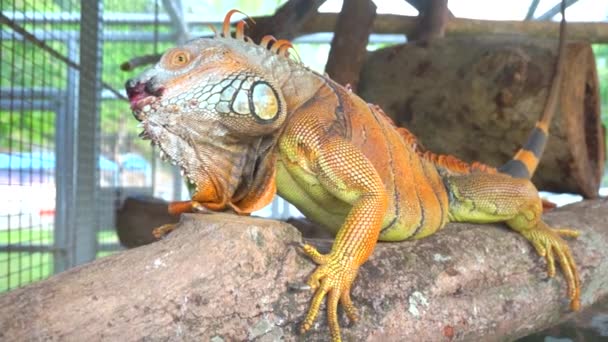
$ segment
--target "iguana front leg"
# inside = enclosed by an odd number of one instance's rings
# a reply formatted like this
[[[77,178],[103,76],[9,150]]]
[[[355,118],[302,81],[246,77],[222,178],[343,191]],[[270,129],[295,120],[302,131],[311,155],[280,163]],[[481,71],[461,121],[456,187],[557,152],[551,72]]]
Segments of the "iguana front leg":
[[[368,258],[376,245],[383,217],[387,207],[387,196],[380,177],[372,165],[364,155],[350,143],[340,137],[335,136],[324,139],[315,139],[314,146],[305,146],[303,154],[307,156],[304,167],[310,174],[327,193],[328,197],[350,203],[352,207],[338,233],[330,253],[323,255],[310,245],[304,245],[304,251],[319,265],[307,282],[315,292],[309,311],[301,327],[302,333],[310,329],[318,313],[322,302],[327,296],[327,305],[328,321],[333,341],[340,341],[340,332],[337,313],[338,303],[342,304],[348,317],[353,321],[357,319],[356,310],[350,298],[350,290],[359,268]],[[303,162],[304,158],[292,157],[299,154],[292,150],[285,159],[288,170],[301,167],[295,164]],[[292,146],[302,146],[302,141]],[[295,176],[296,179],[302,180],[301,176]]]
[[[569,229],[551,229],[542,219],[543,204],[533,183],[526,179],[518,179],[502,174],[488,174],[479,173],[455,176],[447,176],[445,180],[450,194],[450,209],[449,216],[451,221],[486,223],[490,222],[504,222],[512,229],[518,232],[531,242],[538,254],[547,260],[547,273],[550,278],[555,276],[555,258],[557,260],[568,285],[568,296],[572,310],[578,310],[580,306],[580,280],[574,259],[567,243],[562,237],[578,237],[579,232]]]

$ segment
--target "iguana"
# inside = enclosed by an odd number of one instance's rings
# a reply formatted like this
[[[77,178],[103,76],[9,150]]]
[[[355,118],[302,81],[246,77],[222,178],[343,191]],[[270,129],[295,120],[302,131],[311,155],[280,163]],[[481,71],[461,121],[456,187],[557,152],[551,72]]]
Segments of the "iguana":
[[[498,169],[479,163],[468,163],[453,157],[424,151],[410,131],[398,127],[376,106],[368,104],[349,89],[308,68],[292,56],[290,42],[265,36],[258,45],[244,34],[244,20],[237,23],[234,38],[229,27],[233,9],[225,17],[222,31],[211,38],[199,38],[169,50],[155,66],[125,84],[134,115],[143,125],[142,136],[159,147],[161,155],[170,159],[196,187],[192,200],[171,205],[172,212],[233,209],[237,213],[250,213],[267,205],[276,193],[292,203],[308,217],[337,234],[329,254],[322,254],[309,244],[302,245],[303,250],[318,266],[306,283],[315,291],[307,314],[301,326],[302,333],[310,329],[326,297],[331,339],[339,342],[338,303],[352,322],[359,318],[350,291],[359,268],[371,255],[377,242],[424,238],[436,232],[448,222],[502,222],[525,237],[546,260],[549,276],[554,277],[556,257],[566,280],[572,309],[579,309],[580,284],[575,263],[564,237],[577,237],[578,232],[568,229],[551,229],[542,219],[542,201],[530,180],[544,147],[560,84],[564,45],[562,21],[558,64],[544,113],[524,146],[509,163]]]

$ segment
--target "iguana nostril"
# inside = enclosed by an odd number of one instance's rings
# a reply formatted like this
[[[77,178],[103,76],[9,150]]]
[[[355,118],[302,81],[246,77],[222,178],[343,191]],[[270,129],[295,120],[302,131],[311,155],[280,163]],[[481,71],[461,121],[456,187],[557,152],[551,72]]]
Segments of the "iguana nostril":
[[[126,91],[129,98],[130,98],[135,94],[137,83],[134,79],[130,79],[126,81],[125,86]]]
[[[135,87],[136,83],[137,82],[133,79],[130,79],[126,81],[125,85],[125,89],[128,91],[134,87]]]
[[[132,100],[143,95],[149,94],[149,93],[145,88],[145,84],[136,81],[132,79],[126,82],[125,87],[127,93],[128,99]]]
[[[158,96],[162,95],[162,93],[164,89],[164,87],[160,86],[156,86],[154,81],[153,79],[146,82],[144,87],[144,91],[149,94],[151,95]]]

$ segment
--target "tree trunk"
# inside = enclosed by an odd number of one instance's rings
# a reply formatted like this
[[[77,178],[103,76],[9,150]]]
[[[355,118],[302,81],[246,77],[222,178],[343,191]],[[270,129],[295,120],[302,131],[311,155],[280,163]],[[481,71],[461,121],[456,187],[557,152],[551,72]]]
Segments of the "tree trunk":
[[[0,296],[0,341],[188,341],[297,340],[298,324],[303,320],[311,295],[309,291],[291,292],[289,284],[303,282],[315,267],[299,250],[300,235],[292,226],[276,221],[222,214],[184,214],[178,229],[162,241],[109,256]],[[416,241],[378,244],[370,260],[362,266],[353,289],[353,300],[360,310],[361,321],[352,327],[342,322],[344,340],[398,340],[409,341],[478,340],[490,341],[514,339],[552,325],[570,316],[564,279],[559,271],[555,279],[545,279],[545,263],[521,236],[497,225],[451,224],[442,231],[428,238]],[[553,226],[570,226],[581,230],[582,236],[578,240],[569,242],[582,279],[582,307],[586,308],[608,293],[608,232],[605,228],[608,202],[602,200],[584,202],[554,211],[544,217]],[[329,332],[322,313],[306,340],[327,340]],[[331,240],[316,240],[311,242],[327,252]]]
[[[336,25],[325,70],[330,77],[340,84],[350,84],[352,90],[356,91],[359,79],[360,71],[365,59],[367,51],[366,48],[374,19],[376,15],[376,5],[370,0],[353,0],[343,2],[343,7]],[[357,23],[353,28],[353,23]]]
[[[479,161],[498,167],[511,158],[516,150],[523,144],[541,114],[553,76],[557,41],[551,42],[535,41],[523,38],[493,36],[488,38],[446,39],[433,42],[427,47],[408,44],[382,49],[371,54],[362,69],[359,93],[368,102],[379,104],[399,124],[413,131],[423,146],[434,152],[454,155],[464,160]],[[557,113],[554,118],[547,147],[533,181],[541,189],[549,191],[578,193],[587,198],[596,198],[605,160],[604,134],[601,124],[597,76],[593,53],[588,43],[567,43],[564,74]]]

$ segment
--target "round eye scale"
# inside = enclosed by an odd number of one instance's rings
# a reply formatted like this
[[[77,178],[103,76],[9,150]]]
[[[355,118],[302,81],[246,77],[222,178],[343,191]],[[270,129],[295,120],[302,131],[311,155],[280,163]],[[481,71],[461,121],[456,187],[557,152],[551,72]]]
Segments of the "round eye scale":
[[[267,82],[261,81],[257,81],[252,84],[249,94],[249,99],[251,111],[256,119],[261,122],[266,123],[275,120],[278,116],[280,106],[277,92]]]
[[[182,49],[174,49],[168,53],[164,62],[165,66],[169,68],[178,68],[183,67],[189,64],[191,60],[191,55],[189,51]]]
[[[174,64],[184,64],[188,62],[188,55],[182,52],[177,54],[173,57],[174,61]]]

